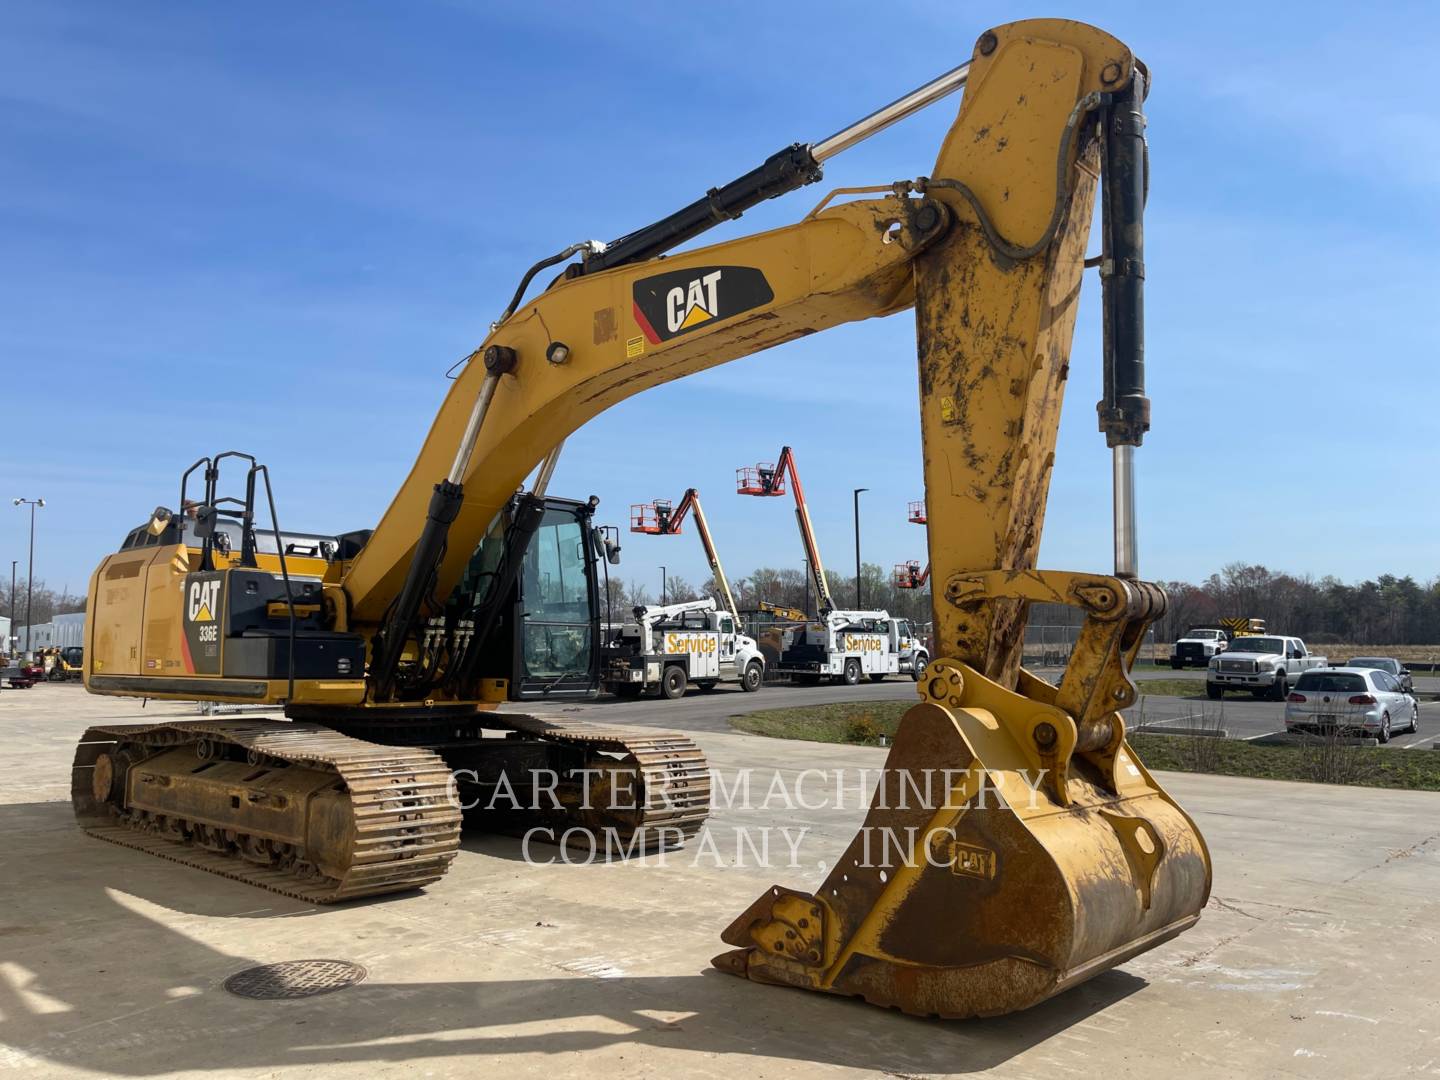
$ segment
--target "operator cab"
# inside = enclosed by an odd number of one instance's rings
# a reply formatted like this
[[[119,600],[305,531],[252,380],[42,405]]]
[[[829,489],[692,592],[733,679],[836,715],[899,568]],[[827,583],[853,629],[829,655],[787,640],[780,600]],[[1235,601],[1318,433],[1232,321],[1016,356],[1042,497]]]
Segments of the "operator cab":
[[[526,550],[521,571],[508,596],[500,599],[502,609],[480,660],[481,677],[508,680],[511,700],[562,697],[594,697],[599,686],[599,573],[606,556],[594,527],[592,502],[546,496],[543,520]],[[450,615],[490,604],[488,591],[496,576],[515,506],[511,504],[492,522],[446,606]]]

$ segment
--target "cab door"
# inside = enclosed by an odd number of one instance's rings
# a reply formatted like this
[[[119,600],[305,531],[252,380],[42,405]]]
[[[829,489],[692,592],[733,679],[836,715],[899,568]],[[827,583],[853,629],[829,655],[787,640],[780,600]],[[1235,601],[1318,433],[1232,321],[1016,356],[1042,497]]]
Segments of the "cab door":
[[[733,617],[727,613],[721,613],[717,620],[719,640],[718,649],[719,660],[722,668],[733,667],[735,662],[735,627]]]

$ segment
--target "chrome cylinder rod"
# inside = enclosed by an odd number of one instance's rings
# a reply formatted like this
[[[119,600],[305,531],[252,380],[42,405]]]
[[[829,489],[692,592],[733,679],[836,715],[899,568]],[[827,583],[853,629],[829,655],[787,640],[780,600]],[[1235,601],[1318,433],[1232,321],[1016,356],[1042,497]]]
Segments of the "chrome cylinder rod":
[[[487,374],[478,393],[450,471],[447,478],[450,483],[457,485],[462,484],[484,420],[499,380],[499,374]]]
[[[546,456],[542,461],[531,494],[537,498],[543,498],[547,490],[554,473],[561,452],[564,446],[563,438]]]
[[[1119,445],[1112,448],[1115,577],[1138,578],[1138,546],[1136,532],[1134,460],[1135,447],[1131,445]]]
[[[817,163],[821,163],[965,86],[972,63],[968,61],[811,146],[811,154]]]

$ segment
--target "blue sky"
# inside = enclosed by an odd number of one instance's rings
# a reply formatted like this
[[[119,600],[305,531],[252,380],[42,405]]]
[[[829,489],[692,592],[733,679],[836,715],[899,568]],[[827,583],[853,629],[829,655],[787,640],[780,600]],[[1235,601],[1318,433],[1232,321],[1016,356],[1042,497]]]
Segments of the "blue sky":
[[[79,590],[96,562],[157,503],[174,505],[179,471],[204,452],[246,448],[271,465],[286,527],[338,532],[374,524],[400,482],[447,387],[443,371],[482,338],[526,265],[579,238],[612,238],[675,209],[793,140],[814,141],[964,59],[984,28],[1044,11],[1013,3],[630,5],[440,3],[126,3],[10,0],[0,54],[0,338],[6,382],[0,560],[25,559],[26,519],[9,498],[42,495],[36,577]],[[1234,559],[1351,579],[1387,572],[1436,575],[1436,267],[1440,118],[1433,82],[1436,8],[1339,4],[1147,5],[1131,3],[1062,8],[1123,38],[1151,65],[1152,192],[1147,218],[1147,350],[1155,426],[1138,458],[1143,575],[1194,579]],[[602,519],[622,523],[628,504],[700,488],[729,570],[800,563],[791,515],[773,501],[735,497],[732,471],[795,445],[827,564],[852,566],[850,488],[862,485],[866,560],[887,564],[924,554],[922,530],[904,521],[905,502],[922,494],[910,315],[820,334],[639,396],[601,416],[572,439],[553,490],[602,498]],[[1041,560],[1052,568],[1109,570],[1109,460],[1093,416],[1099,389],[1098,281],[1087,277]],[[928,172],[954,100],[830,162],[822,184],[756,209],[706,241],[795,221],[831,186],[884,183]],[[695,582],[706,576],[698,542],[635,536],[626,542],[624,576],[657,581],[660,562]]]

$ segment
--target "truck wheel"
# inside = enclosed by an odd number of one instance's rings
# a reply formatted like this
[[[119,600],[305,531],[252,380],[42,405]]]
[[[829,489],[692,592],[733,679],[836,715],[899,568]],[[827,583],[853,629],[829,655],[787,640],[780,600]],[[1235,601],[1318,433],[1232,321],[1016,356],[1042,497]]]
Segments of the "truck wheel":
[[[861,669],[859,661],[855,659],[850,659],[846,661],[842,678],[845,685],[855,686],[860,681]]]
[[[1282,671],[1277,673],[1268,698],[1273,701],[1285,701],[1288,696],[1289,690],[1288,679],[1285,672]]]
[[[1172,658],[1169,665],[1175,670],[1181,670],[1184,666],[1183,662],[1177,658]]]
[[[1219,700],[1223,699],[1224,691],[1223,687],[1207,682],[1206,689],[1207,697],[1211,700]]]
[[[683,669],[678,666],[672,665],[665,668],[661,680],[661,692],[664,697],[672,700],[680,698],[685,694],[687,687],[687,677]]]
[[[886,677],[886,673],[880,672],[872,673],[868,676],[872,682],[878,683],[883,681]]]
[[[740,681],[742,691],[753,692],[759,689],[763,681],[763,668],[759,661],[751,661],[746,667]]]
[[[912,679],[917,682],[921,680],[924,676],[928,665],[928,656],[922,654],[912,663]]]

